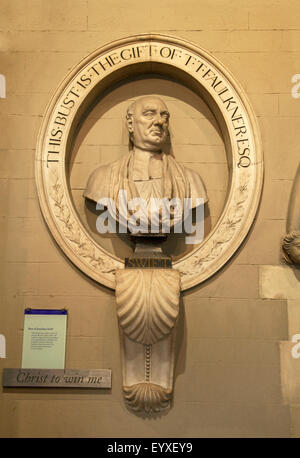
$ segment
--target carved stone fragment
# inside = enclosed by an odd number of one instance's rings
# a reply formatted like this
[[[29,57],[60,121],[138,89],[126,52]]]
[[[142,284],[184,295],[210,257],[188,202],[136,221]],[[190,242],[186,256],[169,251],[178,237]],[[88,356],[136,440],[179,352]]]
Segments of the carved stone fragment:
[[[287,222],[287,233],[284,237],[282,241],[282,248],[283,260],[288,264],[300,265],[300,163],[297,171],[294,181],[290,199],[288,215]]]

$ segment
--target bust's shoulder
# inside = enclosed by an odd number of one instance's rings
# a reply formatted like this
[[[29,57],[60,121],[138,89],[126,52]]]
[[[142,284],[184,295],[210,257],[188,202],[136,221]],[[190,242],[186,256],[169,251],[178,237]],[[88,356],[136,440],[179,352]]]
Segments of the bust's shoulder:
[[[97,202],[100,198],[105,197],[109,197],[110,193],[111,179],[114,178],[119,177],[120,171],[125,168],[132,154],[128,154],[123,157],[113,162],[107,164],[101,165],[94,170],[91,174],[88,179],[87,185],[83,195],[87,198]]]
[[[107,174],[111,169],[111,164],[107,164],[99,166],[90,174],[90,175],[88,179],[87,186],[92,185],[107,176]]]
[[[84,197],[96,202],[102,197],[107,196],[107,189],[108,181],[110,174],[112,164],[106,164],[98,167],[91,173],[88,179],[85,191],[84,192]]]
[[[202,179],[201,178],[198,173],[194,170],[184,166],[184,170],[187,177],[190,178],[197,180],[198,178]]]
[[[106,164],[98,166],[91,174],[90,174],[88,179],[88,183],[94,181],[99,177],[105,176],[107,173],[111,168],[111,164]]]
[[[204,203],[208,202],[208,198],[207,193],[204,182],[203,181],[200,175],[195,171],[191,169],[190,168],[184,167],[185,174],[188,181],[190,185],[191,197],[194,199],[198,198],[202,198],[204,199]]]

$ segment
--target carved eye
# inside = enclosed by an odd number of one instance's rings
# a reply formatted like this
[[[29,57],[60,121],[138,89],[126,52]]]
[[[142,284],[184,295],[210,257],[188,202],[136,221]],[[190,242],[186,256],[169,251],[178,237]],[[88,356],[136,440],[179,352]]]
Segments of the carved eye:
[[[152,118],[154,113],[152,111],[148,111],[144,113],[144,116],[149,119],[151,119]]]

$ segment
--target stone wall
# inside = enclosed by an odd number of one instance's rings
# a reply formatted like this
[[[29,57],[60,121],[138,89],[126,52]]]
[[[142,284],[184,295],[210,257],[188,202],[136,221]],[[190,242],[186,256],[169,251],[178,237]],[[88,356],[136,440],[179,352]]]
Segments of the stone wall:
[[[172,0],[145,2],[138,0],[119,1],[97,0],[2,0],[0,19],[0,73],[6,76],[6,99],[0,99],[1,138],[0,194],[1,268],[0,333],[6,337],[6,359],[0,359],[0,367],[21,367],[24,307],[55,308],[65,307],[69,311],[66,368],[111,368],[113,372],[112,392],[69,390],[0,390],[0,437],[257,437],[300,436],[300,418],[296,376],[300,362],[290,358],[290,338],[300,332],[299,307],[299,271],[281,265],[280,240],[285,230],[290,191],[299,161],[299,132],[300,100],[291,97],[292,76],[300,72],[300,4],[296,1],[250,0],[246,2],[226,0]],[[229,69],[244,88],[257,115],[261,131],[265,158],[265,178],[261,204],[251,231],[238,252],[219,273],[205,283],[184,293],[182,299],[173,406],[169,413],[155,419],[145,419],[129,412],[124,404],[121,391],[121,372],[118,330],[113,292],[92,282],[67,260],[51,237],[40,212],[34,181],[34,157],[38,132],[46,106],[56,88],[68,71],[90,52],[110,41],[137,33],[152,31],[173,35],[190,40],[211,52]],[[213,154],[220,152],[223,144],[215,142],[217,129],[209,129],[202,147],[202,160],[194,160],[192,143],[194,117],[188,112],[187,131],[182,133],[185,155],[181,162],[199,162],[196,167],[208,169],[206,180],[218,182],[217,189],[211,189],[219,203],[215,210],[216,217],[222,205],[222,184],[226,178],[226,170],[215,163],[210,167],[207,152],[214,145]],[[81,149],[97,159],[111,160],[111,154],[121,153],[124,139],[104,150],[90,128]],[[183,103],[176,91],[169,99],[180,120]],[[122,118],[121,112],[106,118],[105,130],[114,129],[114,123]],[[73,167],[74,189],[81,192],[82,183],[76,182],[83,172]],[[135,95],[129,90],[128,100]]]

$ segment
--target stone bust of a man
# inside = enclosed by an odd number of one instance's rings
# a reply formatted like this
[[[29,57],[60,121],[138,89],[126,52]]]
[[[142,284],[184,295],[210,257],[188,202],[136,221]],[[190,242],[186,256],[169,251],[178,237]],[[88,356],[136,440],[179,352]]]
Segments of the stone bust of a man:
[[[181,200],[182,206],[185,198],[191,198],[192,208],[196,206],[196,199],[202,198],[205,204],[208,200],[206,191],[201,178],[197,173],[179,164],[171,155],[166,153],[166,145],[169,135],[169,122],[170,114],[164,101],[155,96],[145,96],[132,103],[127,110],[126,119],[130,143],[130,150],[124,157],[112,163],[100,166],[90,176],[83,196],[97,203],[102,198],[111,198],[117,204],[120,191],[126,191],[128,201],[137,197],[149,202],[151,198],[164,198],[171,199],[176,198]],[[118,220],[118,207],[114,218]]]

